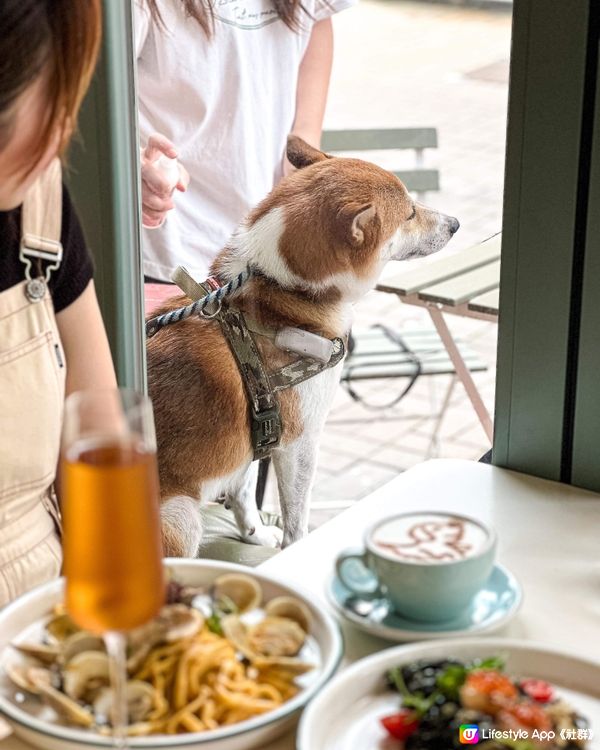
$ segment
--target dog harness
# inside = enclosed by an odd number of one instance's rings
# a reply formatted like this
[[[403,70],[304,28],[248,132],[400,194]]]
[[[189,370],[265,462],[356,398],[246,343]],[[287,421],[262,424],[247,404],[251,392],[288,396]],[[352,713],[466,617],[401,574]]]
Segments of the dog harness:
[[[172,279],[193,303],[148,320],[146,324],[146,334],[149,339],[167,325],[181,321],[193,315],[216,320],[220,326],[238,367],[248,399],[251,424],[251,439],[255,460],[267,457],[280,443],[283,429],[280,407],[276,394],[315,376],[325,370],[336,366],[345,357],[346,349],[344,339],[337,337],[331,340],[331,353],[327,361],[321,361],[306,355],[273,372],[268,373],[253,334],[258,334],[277,341],[277,331],[260,325],[255,321],[246,318],[240,310],[226,302],[226,298],[239,289],[253,273],[249,268],[223,286],[214,275],[201,284],[194,280],[183,266],[179,266],[173,274]]]

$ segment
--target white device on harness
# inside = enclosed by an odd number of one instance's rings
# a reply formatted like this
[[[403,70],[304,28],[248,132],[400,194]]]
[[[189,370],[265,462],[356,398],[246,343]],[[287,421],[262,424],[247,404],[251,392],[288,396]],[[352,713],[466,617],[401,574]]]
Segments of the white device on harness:
[[[325,363],[329,362],[333,352],[334,344],[330,339],[311,333],[301,329],[290,327],[284,327],[277,332],[274,340],[275,346],[283,350],[290,351],[319,361]]]

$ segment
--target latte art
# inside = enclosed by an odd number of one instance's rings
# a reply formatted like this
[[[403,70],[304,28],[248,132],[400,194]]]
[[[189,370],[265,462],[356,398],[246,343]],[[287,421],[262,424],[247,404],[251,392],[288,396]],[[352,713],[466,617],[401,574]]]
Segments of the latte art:
[[[484,528],[466,518],[441,514],[415,514],[396,518],[378,527],[372,535],[372,543],[376,550],[403,561],[434,564],[462,560],[479,553],[488,539],[488,535]]]

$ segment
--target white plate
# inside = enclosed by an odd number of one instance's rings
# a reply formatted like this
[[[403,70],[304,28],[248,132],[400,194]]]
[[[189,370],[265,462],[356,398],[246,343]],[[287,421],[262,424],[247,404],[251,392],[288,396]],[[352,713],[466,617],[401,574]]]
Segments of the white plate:
[[[234,725],[202,733],[190,733],[173,736],[161,735],[129,739],[130,746],[139,750],[156,750],[168,748],[184,748],[188,750],[247,750],[264,745],[286,730],[299,710],[321,689],[335,671],[342,655],[342,642],[338,627],[332,618],[313,604],[309,595],[290,587],[276,577],[233,564],[200,560],[167,560],[166,564],[175,580],[185,585],[200,586],[208,585],[222,573],[237,572],[252,575],[261,584],[266,600],[282,594],[297,596],[307,605],[312,614],[310,645],[319,667],[306,675],[306,685],[296,696],[276,710]],[[6,647],[49,613],[54,605],[63,601],[64,581],[56,580],[35,589],[0,611],[0,711],[12,726],[15,734],[30,744],[45,750],[86,750],[91,747],[112,747],[112,741],[92,732],[68,727],[57,722],[54,713],[33,696],[28,696],[22,702],[17,699],[19,692],[7,678],[1,666],[9,660],[15,660],[18,656],[14,650]]]
[[[565,698],[578,712],[588,718],[595,737],[588,744],[590,750],[600,750],[600,662],[594,662],[547,647],[512,640],[481,638],[441,641],[390,648],[358,662],[338,675],[319,694],[303,714],[299,728],[297,750],[392,750],[401,747],[399,742],[386,740],[386,734],[378,721],[382,717],[398,711],[400,704],[399,695],[386,689],[384,677],[388,669],[420,659],[453,657],[469,659],[500,655],[507,656],[506,670],[508,674],[546,680],[556,687],[558,695]]]

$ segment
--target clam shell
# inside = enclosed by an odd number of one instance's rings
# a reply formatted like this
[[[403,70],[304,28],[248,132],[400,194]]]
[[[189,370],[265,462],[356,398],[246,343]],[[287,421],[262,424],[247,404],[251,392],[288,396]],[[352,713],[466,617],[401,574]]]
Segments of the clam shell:
[[[173,604],[163,607],[158,617],[149,623],[131,632],[128,637],[128,650],[127,669],[129,674],[134,674],[141,666],[144,660],[152,648],[162,642],[173,642],[180,639],[191,638],[201,630],[205,621],[203,614],[199,611],[182,604]]]
[[[267,670],[273,668],[280,668],[294,676],[298,676],[314,669],[314,665],[307,663],[296,657],[290,656],[267,656],[257,653],[252,647],[248,638],[248,629],[237,615],[230,615],[221,619],[221,626],[225,636],[244,657],[260,670]]]
[[[262,671],[272,669],[281,669],[295,676],[299,676],[313,670],[316,666],[295,657],[258,657],[253,661],[253,665],[258,669]]]
[[[51,675],[48,670],[38,669],[30,669],[28,675],[29,679],[37,690],[42,699],[60,715],[73,724],[84,727],[91,727],[94,723],[94,717],[91,712],[83,707],[63,693],[51,686]]]
[[[25,655],[36,659],[42,663],[49,666],[55,663],[59,658],[61,651],[60,646],[57,644],[50,645],[37,643],[20,643],[16,644],[12,644],[13,648]]]
[[[224,599],[230,599],[236,607],[239,613],[243,613],[259,607],[262,601],[262,590],[259,583],[253,578],[244,574],[233,573],[220,576],[214,581],[212,594],[215,600]]]
[[[18,688],[34,694],[39,694],[39,691],[29,678],[29,670],[31,669],[31,665],[11,663],[7,663],[4,667],[5,672],[9,678]]]
[[[79,654],[83,652],[90,652],[94,651],[105,652],[105,645],[103,639],[99,637],[83,631],[80,631],[68,637],[62,644],[61,658],[64,663],[67,663],[73,659]]]
[[[204,625],[204,616],[197,610],[191,608],[183,604],[166,605],[160,612],[159,619],[165,630],[164,637],[165,641],[172,642],[186,638],[191,638],[201,630]]]
[[[230,615],[221,619],[221,627],[224,635],[244,657],[253,662],[257,655],[251,648],[247,639],[247,629],[240,619],[238,615]]]
[[[295,597],[285,596],[272,598],[265,606],[265,612],[267,616],[286,618],[293,620],[303,629],[305,633],[309,632],[312,619],[311,613],[304,603]]]
[[[80,630],[68,614],[64,613],[55,614],[45,626],[47,632],[55,641],[62,642],[74,634],[79,632]]]
[[[295,656],[301,650],[306,638],[306,633],[298,623],[288,618],[269,616],[247,630],[247,642],[254,653],[267,657],[286,656]]]
[[[149,684],[140,680],[134,680],[128,682],[125,688],[127,701],[129,724],[138,724],[145,721],[151,714],[156,702],[156,690]],[[100,718],[110,720],[113,708],[114,692],[112,688],[106,687],[99,692],[93,703],[94,714],[98,720]]]
[[[97,651],[85,651],[78,654],[65,665],[63,672],[63,688],[66,695],[75,700],[89,698],[101,688],[110,683],[109,658],[105,653]]]

